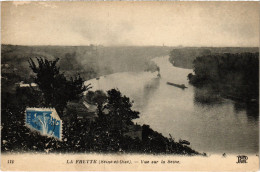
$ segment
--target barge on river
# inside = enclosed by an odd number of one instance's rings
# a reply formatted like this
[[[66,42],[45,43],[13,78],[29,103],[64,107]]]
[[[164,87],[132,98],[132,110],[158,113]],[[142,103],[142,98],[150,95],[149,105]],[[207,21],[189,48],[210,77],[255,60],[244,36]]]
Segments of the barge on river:
[[[173,86],[184,89],[187,88],[184,84],[176,84],[169,82],[167,82],[167,84]]]

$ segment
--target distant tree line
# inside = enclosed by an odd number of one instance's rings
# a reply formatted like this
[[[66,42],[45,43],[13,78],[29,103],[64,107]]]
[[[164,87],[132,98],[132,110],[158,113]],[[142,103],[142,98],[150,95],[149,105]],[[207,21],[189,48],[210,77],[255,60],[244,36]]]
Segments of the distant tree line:
[[[170,57],[169,59],[172,64],[177,67],[187,68],[189,69],[193,69],[193,62],[197,57],[202,56],[217,54],[231,53],[232,54],[247,52],[251,52],[252,53],[257,52],[259,51],[258,47],[185,47],[183,48],[177,48],[173,49],[170,53]]]

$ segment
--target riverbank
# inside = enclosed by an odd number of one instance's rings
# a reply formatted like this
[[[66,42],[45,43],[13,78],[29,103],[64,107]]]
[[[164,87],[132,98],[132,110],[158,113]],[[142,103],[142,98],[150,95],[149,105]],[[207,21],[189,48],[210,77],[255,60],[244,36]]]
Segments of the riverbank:
[[[194,69],[195,73],[193,74],[190,73],[188,76],[189,82],[193,85],[198,88],[202,87],[209,90],[214,94],[218,94],[223,97],[239,102],[254,104],[258,106],[259,92],[259,71],[258,67],[259,59],[259,53],[242,53],[238,54],[224,54],[212,55],[197,57],[194,63]]]

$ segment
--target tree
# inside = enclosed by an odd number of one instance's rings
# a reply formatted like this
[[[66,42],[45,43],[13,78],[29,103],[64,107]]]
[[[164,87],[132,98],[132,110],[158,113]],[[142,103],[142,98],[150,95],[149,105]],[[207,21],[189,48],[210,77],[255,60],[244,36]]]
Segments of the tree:
[[[42,91],[44,100],[44,106],[48,107],[52,107],[56,108],[57,112],[62,115],[63,115],[63,111],[66,106],[68,101],[77,100],[78,100],[83,96],[83,92],[89,89],[89,84],[88,87],[84,86],[84,81],[79,75],[75,77],[71,77],[69,81],[65,76],[64,73],[60,73],[59,67],[57,67],[57,63],[59,60],[59,58],[55,59],[54,61],[50,61],[46,59],[44,59],[40,57],[41,58],[36,58],[38,65],[36,65],[34,61],[30,58],[29,61],[29,65],[32,70],[36,75],[34,78],[34,82],[38,85],[40,90]]]
[[[133,124],[132,120],[138,118],[139,118],[139,112],[132,110],[132,103],[131,103],[129,98],[125,96],[122,96],[121,92],[119,90],[115,89],[110,89],[112,90],[107,91],[108,97],[108,102],[106,106],[109,110],[109,114],[110,120],[113,126],[112,127],[119,132],[123,132],[126,131],[128,126]]]
[[[104,110],[104,105],[107,101],[107,95],[101,90],[97,90],[97,92],[96,90],[92,99],[93,101],[97,106],[98,111],[98,115],[102,115],[102,111]]]
[[[97,111],[98,109],[97,113],[99,116],[103,114],[103,110],[105,109],[105,105],[108,99],[106,93],[104,91],[100,90],[96,90],[95,92],[93,91],[88,91],[85,97],[84,98],[85,101],[91,104],[95,104],[97,107]]]

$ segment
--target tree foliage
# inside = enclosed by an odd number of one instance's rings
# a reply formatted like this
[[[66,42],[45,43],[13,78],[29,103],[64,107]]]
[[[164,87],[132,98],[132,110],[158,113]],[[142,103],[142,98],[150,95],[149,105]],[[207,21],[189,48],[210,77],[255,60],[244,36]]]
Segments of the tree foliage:
[[[103,106],[104,107],[108,106],[110,110],[109,114],[104,114],[96,117],[95,121],[73,118],[69,120],[64,120],[63,129],[63,137],[62,141],[57,140],[57,139],[41,135],[37,132],[32,131],[24,125],[24,111],[26,106],[36,100],[31,100],[31,95],[23,91],[19,92],[18,97],[10,96],[6,96],[5,100],[9,100],[2,109],[2,125],[1,150],[4,152],[43,152],[48,153],[52,152],[57,153],[84,153],[88,152],[115,153],[119,152],[132,153],[142,153],[175,154],[198,155],[199,153],[186,146],[176,142],[151,129],[148,125],[142,125],[142,140],[124,135],[124,131],[116,123],[127,125],[125,127],[129,126],[120,120],[126,121],[137,117],[138,112],[131,110],[132,105],[128,97],[122,95],[119,90],[112,89],[106,93],[107,101]],[[117,97],[117,101],[113,99]],[[123,111],[126,115],[122,115]],[[16,99],[22,97],[21,99]]]
[[[198,57],[194,60],[194,71],[195,75],[189,73],[188,78],[190,83],[198,87],[209,87],[217,92],[215,93],[220,93],[230,98],[240,100],[246,102],[254,100],[258,101],[259,77],[259,53],[244,53],[234,54],[227,53],[221,54],[202,56]]]
[[[132,120],[138,118],[139,118],[139,112],[132,110],[131,111],[132,105],[132,103],[131,103],[129,98],[124,95],[124,97],[119,90],[115,89],[112,89],[107,92],[108,96],[108,102],[106,106],[109,110],[109,113],[111,120],[117,128],[119,130],[124,130],[124,126],[130,125],[133,124]]]
[[[58,59],[51,61],[37,57],[37,66],[34,61],[30,59],[30,67],[36,75],[34,81],[38,84],[39,90],[36,88],[17,88],[16,93],[8,92],[4,89],[2,95],[3,102],[1,109],[2,118],[1,123],[1,130],[2,134],[1,141],[1,150],[4,152],[18,152],[22,153],[26,152],[65,153],[108,152],[149,153],[164,153],[177,154],[198,155],[199,153],[186,146],[165,137],[161,134],[154,131],[148,126],[145,125],[141,127],[142,139],[130,137],[124,133],[128,132],[129,126],[133,126],[133,119],[139,118],[139,112],[132,110],[132,103],[129,98],[121,94],[120,90],[114,89],[104,92],[99,90],[94,92],[89,91],[89,96],[85,99],[97,105],[99,110],[93,118],[79,118],[75,117],[63,119],[63,137],[61,141],[51,137],[43,136],[37,132],[31,130],[24,125],[24,112],[26,107],[49,106],[54,106],[60,115],[67,101],[80,99],[83,91],[89,89],[89,85],[85,87],[83,84],[83,79],[79,76],[68,79],[59,70],[57,66]],[[72,116],[74,112],[65,111],[67,117]],[[105,108],[108,113],[103,113]]]
[[[95,92],[93,91],[88,91],[85,97],[84,96],[85,101],[89,102],[88,103],[96,105],[97,107],[98,112],[96,113],[100,116],[101,115],[103,115],[103,110],[105,109],[105,105],[107,101],[108,98],[105,92],[101,90],[96,90]]]
[[[38,85],[40,90],[42,91],[44,99],[44,105],[50,107],[55,107],[58,112],[58,113],[62,114],[65,107],[68,101],[81,99],[80,98],[82,97],[82,93],[88,89],[88,87],[84,86],[84,81],[79,75],[73,78],[72,76],[68,81],[63,72],[62,74],[60,71],[58,66],[57,68],[57,63],[59,60],[58,58],[53,61],[50,61],[46,59],[40,58],[36,58],[38,64],[34,64],[36,63],[30,58],[29,63],[29,65],[32,70],[36,75],[34,78],[35,83]]]

